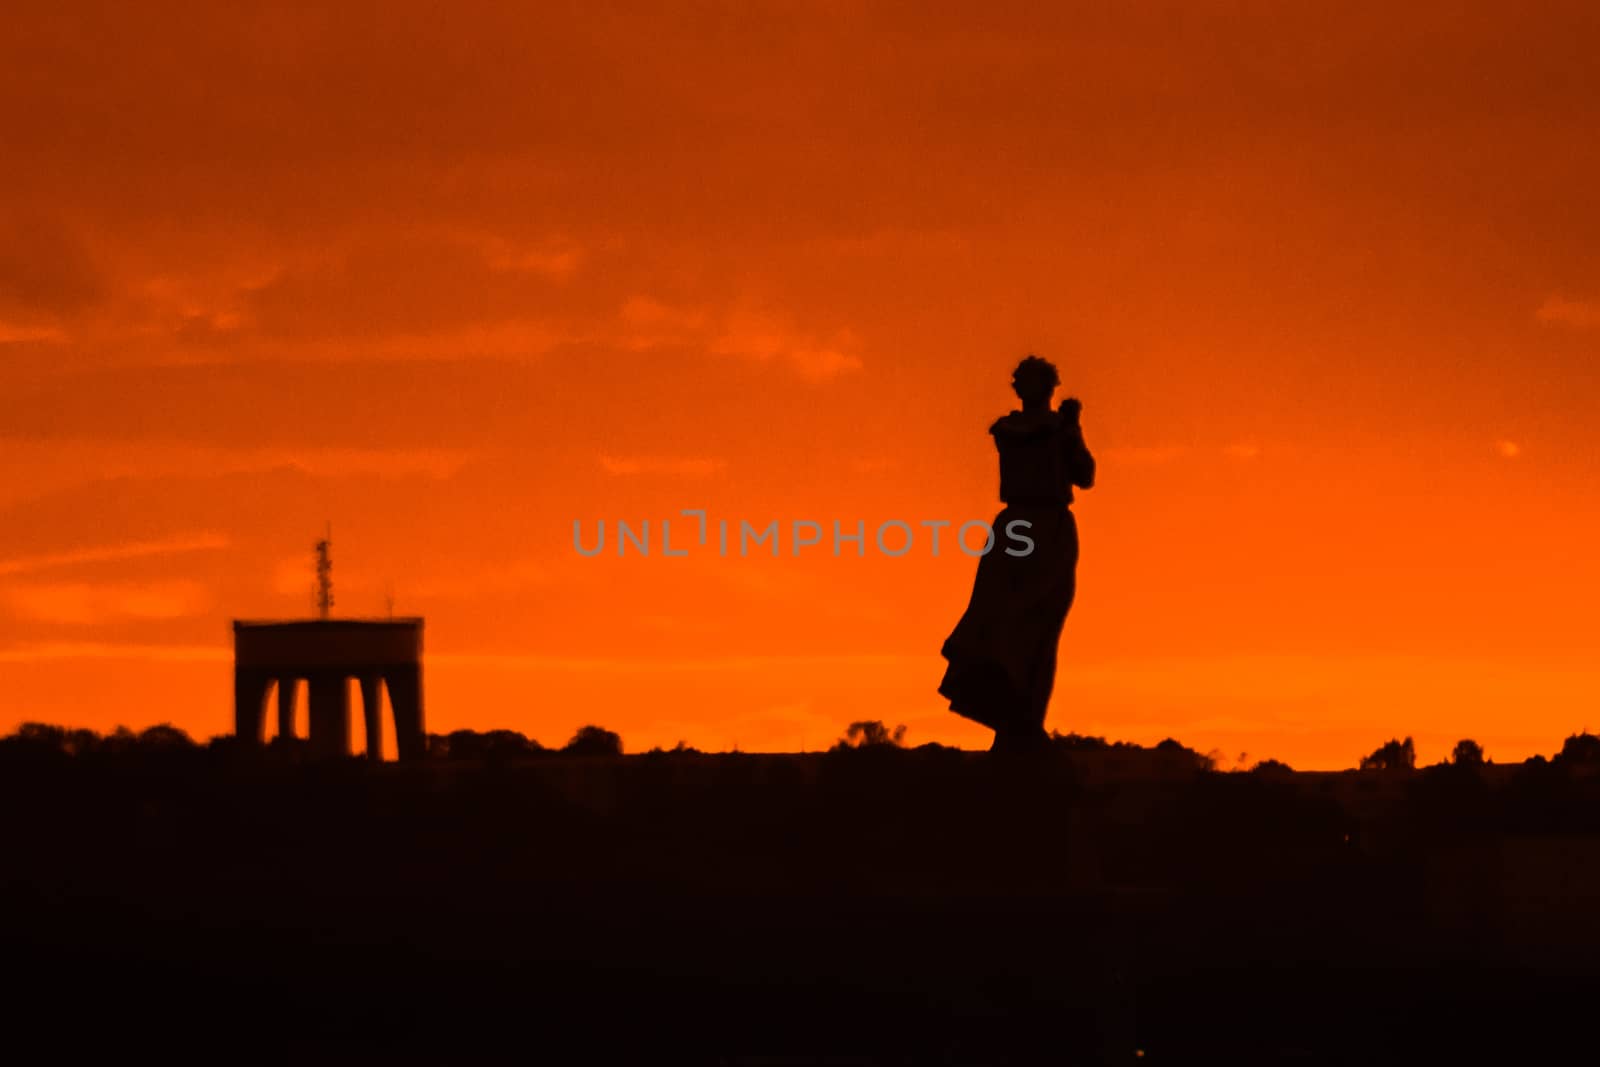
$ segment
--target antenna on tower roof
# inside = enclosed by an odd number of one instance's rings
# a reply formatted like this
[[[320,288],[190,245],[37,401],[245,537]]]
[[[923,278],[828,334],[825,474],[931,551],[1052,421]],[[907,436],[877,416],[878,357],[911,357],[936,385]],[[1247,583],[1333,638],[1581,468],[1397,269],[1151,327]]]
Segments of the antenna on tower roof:
[[[328,522],[326,536],[315,545],[317,586],[317,606],[320,618],[328,620],[333,602],[331,571],[331,522]]]

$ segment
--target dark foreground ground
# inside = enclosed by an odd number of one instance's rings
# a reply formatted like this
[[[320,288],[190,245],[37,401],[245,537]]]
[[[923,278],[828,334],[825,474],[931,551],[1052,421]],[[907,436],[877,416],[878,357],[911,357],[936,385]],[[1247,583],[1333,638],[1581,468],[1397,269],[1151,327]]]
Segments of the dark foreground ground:
[[[1565,1046],[1587,1060],[1600,967],[1600,782],[1574,767],[1312,775],[1214,774],[1163,758],[1113,766],[1062,753],[1025,764],[948,751],[868,750],[813,756],[653,755],[608,759],[549,758],[512,765],[304,765],[200,749],[104,759],[0,759],[0,907],[8,1035],[41,1038],[53,1059],[150,1053],[212,1060],[803,1063],[1517,1062]]]

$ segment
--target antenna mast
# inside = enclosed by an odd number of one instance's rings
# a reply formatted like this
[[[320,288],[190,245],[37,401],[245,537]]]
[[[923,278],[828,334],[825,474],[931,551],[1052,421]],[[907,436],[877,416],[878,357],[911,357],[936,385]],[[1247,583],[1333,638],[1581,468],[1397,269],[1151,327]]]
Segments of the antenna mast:
[[[317,594],[317,608],[322,619],[328,619],[333,603],[331,572],[331,523],[329,523],[325,537],[315,544],[316,560]]]

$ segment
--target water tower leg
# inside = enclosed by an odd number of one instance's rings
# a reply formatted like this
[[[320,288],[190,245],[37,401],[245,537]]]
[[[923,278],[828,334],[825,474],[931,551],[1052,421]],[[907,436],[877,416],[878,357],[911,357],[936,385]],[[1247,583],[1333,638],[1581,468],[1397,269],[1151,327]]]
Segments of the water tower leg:
[[[421,672],[420,664],[389,668],[385,675],[395,722],[395,734],[399,758],[404,761],[419,759],[425,755],[426,739],[424,729]]]
[[[309,694],[310,750],[312,755],[321,758],[346,756],[349,752],[349,720],[346,676],[335,673],[317,673],[309,678]]]
[[[271,676],[257,668],[235,668],[235,737],[259,746],[262,740],[267,687]]]
[[[278,737],[286,739],[295,737],[295,723],[294,719],[296,691],[299,679],[295,677],[282,677],[278,679],[277,704],[278,726]]]

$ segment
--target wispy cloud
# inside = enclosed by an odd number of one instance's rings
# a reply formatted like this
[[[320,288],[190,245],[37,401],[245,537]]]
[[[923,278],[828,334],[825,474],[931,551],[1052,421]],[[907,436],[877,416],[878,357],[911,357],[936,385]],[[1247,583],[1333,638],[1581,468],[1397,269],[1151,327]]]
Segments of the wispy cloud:
[[[721,473],[727,468],[727,461],[717,458],[650,456],[615,456],[606,454],[599,457],[598,461],[603,470],[614,476],[651,475],[662,475],[693,478],[705,478]]]
[[[176,441],[139,441],[93,438],[0,438],[0,450],[7,460],[6,479],[0,486],[0,500],[19,499],[86,483],[116,479],[202,478],[292,470],[314,477],[337,478],[369,477],[388,479],[421,477],[442,480],[455,475],[475,454],[466,450],[435,448],[374,448],[302,446],[228,447]]]
[[[554,279],[565,279],[577,271],[584,258],[583,251],[573,244],[557,242],[541,245],[521,245],[499,238],[486,238],[483,245],[485,261],[492,270],[501,271],[527,272]]]
[[[0,204],[0,311],[19,313],[25,320],[39,315],[51,320],[80,313],[103,300],[108,287],[99,261],[74,228],[57,218],[28,211],[14,212],[12,203]]]
[[[52,326],[34,326],[10,323],[0,319],[0,345],[17,343],[36,342],[61,343],[67,341],[67,335],[60,328]]]
[[[702,307],[672,305],[645,295],[636,295],[625,302],[620,313],[622,332],[618,342],[624,347],[642,349],[665,345],[702,345],[713,354],[785,365],[808,381],[823,382],[863,369],[859,338],[846,327],[822,335],[798,328],[790,316],[765,309],[741,307],[716,314]]]
[[[191,579],[140,583],[47,582],[11,586],[0,594],[14,616],[32,621],[57,624],[86,625],[123,620],[162,620],[197,616],[208,608],[209,598],[205,587]]]
[[[202,365],[248,361],[282,363],[325,363],[420,362],[468,360],[518,361],[540,356],[562,346],[604,340],[599,331],[574,329],[540,320],[515,318],[428,331],[396,332],[353,340],[345,337],[312,337],[290,340],[243,336],[230,342],[226,350],[213,346],[187,346],[165,349],[149,361],[158,365]],[[210,329],[202,323],[197,329]]]
[[[1558,295],[1552,295],[1543,302],[1535,313],[1535,318],[1541,323],[1548,325],[1558,325],[1578,329],[1600,328],[1600,300],[1571,299]]]
[[[107,642],[29,642],[0,649],[0,662],[13,663],[96,660],[136,660],[156,662],[230,662],[233,650],[225,646],[167,645]]]
[[[683,345],[702,339],[712,317],[705,309],[694,307],[676,307],[647,296],[637,295],[625,301],[620,311],[621,328],[620,345],[628,349],[639,350],[666,345]]]
[[[377,572],[340,570],[337,589],[349,595],[350,601],[376,605],[392,594],[397,605],[414,604],[420,600],[477,599],[516,594],[551,581],[552,571],[547,563],[529,559],[514,559],[498,562],[482,562],[470,565],[436,563],[437,572],[424,577],[387,577]],[[278,559],[272,570],[272,589],[280,596],[304,596],[309,604],[314,595],[315,579],[312,557],[308,554]]]
[[[513,594],[548,583],[552,578],[551,567],[537,560],[518,559],[471,568],[446,568],[428,578],[404,581],[394,586],[395,595],[408,599],[474,599]]]
[[[0,559],[0,576],[30,573],[50,568],[124,560],[154,556],[223,549],[231,543],[226,536],[213,533],[201,533],[164,539],[129,541],[115,544],[94,546],[66,551]]]
[[[776,361],[788,364],[806,380],[821,382],[862,369],[863,363],[857,352],[858,340],[851,330],[841,329],[824,339],[801,333],[781,317],[763,312],[736,312],[728,317],[711,346],[712,352],[754,359],[765,362]]]

